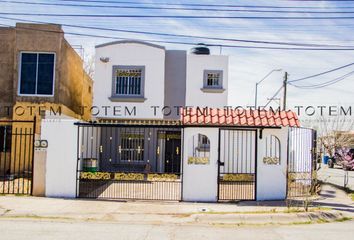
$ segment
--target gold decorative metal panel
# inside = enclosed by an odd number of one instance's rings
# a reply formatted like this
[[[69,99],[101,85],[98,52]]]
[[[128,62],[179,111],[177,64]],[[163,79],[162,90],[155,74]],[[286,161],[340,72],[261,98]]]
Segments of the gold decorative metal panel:
[[[222,180],[225,181],[235,181],[233,182],[242,181],[254,181],[254,174],[225,174],[222,176]]]

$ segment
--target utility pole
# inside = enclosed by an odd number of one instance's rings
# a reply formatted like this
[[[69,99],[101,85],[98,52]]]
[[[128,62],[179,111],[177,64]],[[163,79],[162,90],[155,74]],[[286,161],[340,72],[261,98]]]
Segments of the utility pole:
[[[283,111],[286,111],[286,103],[287,99],[286,101],[287,95],[287,88],[288,78],[288,74],[289,73],[285,72],[283,84],[284,91],[283,94],[284,92],[283,99]]]
[[[257,105],[258,88],[258,85],[262,82],[274,72],[278,71],[278,72],[283,70],[281,69],[274,69],[271,71],[264,77],[258,82],[256,83],[255,90],[255,108],[256,110],[258,106]]]

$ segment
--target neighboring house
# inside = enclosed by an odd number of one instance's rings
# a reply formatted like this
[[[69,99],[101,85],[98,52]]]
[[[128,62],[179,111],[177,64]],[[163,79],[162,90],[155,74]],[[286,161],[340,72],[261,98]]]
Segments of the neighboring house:
[[[180,50],[167,50],[162,46],[134,40],[128,41],[119,41],[96,46],[95,81],[94,105],[100,108],[99,114],[94,115],[99,119],[180,119],[178,107],[192,106],[222,108],[227,105],[228,67],[228,56],[204,54],[193,53],[189,54],[185,51]],[[107,111],[101,108],[106,106]]]
[[[54,115],[62,114],[84,120],[91,120],[90,111],[82,112],[83,106],[92,107],[93,81],[83,70],[83,62],[81,58],[64,37],[64,33],[60,25],[16,23],[16,27],[0,28],[0,139],[1,152],[0,165],[0,179],[21,179],[22,183],[18,183],[19,189],[15,189],[14,185],[1,188],[3,192],[25,193],[29,191],[32,174],[32,166],[34,137],[39,138],[42,117],[47,110]],[[36,125],[33,121],[36,116]]]
[[[51,105],[55,111],[60,106],[63,114],[81,119],[88,120],[91,118],[89,110],[82,114],[82,106],[92,107],[92,87],[93,81],[85,72],[83,68],[83,62],[81,58],[64,37],[64,33],[60,25],[34,24],[17,23],[15,27],[0,28],[0,32],[1,36],[0,41],[0,83],[2,87],[0,89],[0,104],[2,108],[0,112],[0,116],[4,119],[24,119],[28,120],[33,119],[34,115],[40,111],[35,107],[31,113],[28,106],[47,106],[47,111]],[[9,112],[5,111],[9,107]]]

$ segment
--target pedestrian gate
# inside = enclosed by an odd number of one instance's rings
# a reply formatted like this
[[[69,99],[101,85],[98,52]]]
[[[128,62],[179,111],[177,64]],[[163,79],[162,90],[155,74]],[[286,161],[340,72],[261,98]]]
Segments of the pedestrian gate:
[[[296,197],[309,195],[313,194],[316,175],[316,131],[311,129],[303,128],[289,128],[288,167],[288,172],[287,176],[288,182],[288,197]]]
[[[219,154],[218,193],[218,200],[255,200],[256,196],[256,165],[257,159],[256,155],[257,151],[257,130],[239,129],[219,129]]]

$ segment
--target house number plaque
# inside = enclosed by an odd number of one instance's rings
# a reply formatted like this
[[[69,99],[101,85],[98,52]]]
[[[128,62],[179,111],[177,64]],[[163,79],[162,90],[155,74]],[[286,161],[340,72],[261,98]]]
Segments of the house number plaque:
[[[204,165],[206,165],[210,163],[209,157],[189,157],[188,160],[188,164]]]

